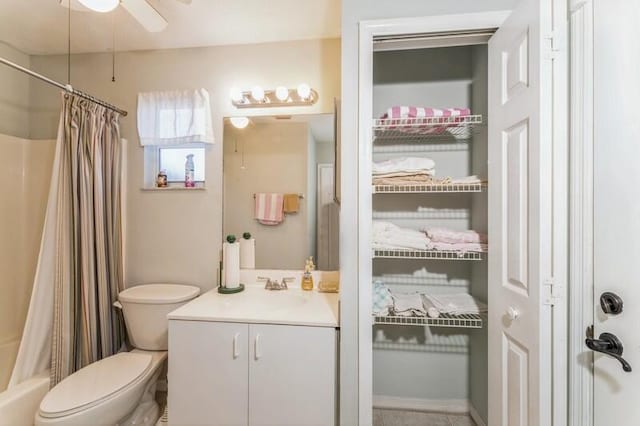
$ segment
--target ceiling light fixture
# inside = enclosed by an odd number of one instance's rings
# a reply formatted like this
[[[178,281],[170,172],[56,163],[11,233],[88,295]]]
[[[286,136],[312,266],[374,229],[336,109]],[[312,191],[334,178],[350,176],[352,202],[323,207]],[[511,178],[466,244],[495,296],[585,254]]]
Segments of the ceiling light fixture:
[[[81,4],[90,9],[96,12],[104,13],[113,11],[119,4],[121,0],[78,0]]]
[[[284,86],[279,86],[274,90],[263,90],[260,86],[256,86],[250,91],[241,91],[235,88],[231,89],[230,96],[232,104],[238,108],[295,107],[314,105],[318,101],[319,97],[318,93],[306,83],[302,83],[295,89],[289,89]]]
[[[249,123],[250,122],[248,117],[230,117],[229,120],[232,125],[236,128],[239,129],[243,129],[247,127]]]

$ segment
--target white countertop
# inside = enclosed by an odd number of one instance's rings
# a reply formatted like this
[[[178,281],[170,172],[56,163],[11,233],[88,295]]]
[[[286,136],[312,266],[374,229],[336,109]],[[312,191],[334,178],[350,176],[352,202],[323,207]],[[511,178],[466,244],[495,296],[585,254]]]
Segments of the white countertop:
[[[316,290],[310,291],[304,291],[300,289],[299,282],[291,282],[288,290],[279,290],[273,291],[264,289],[264,284],[256,284],[246,285],[245,290],[235,294],[219,294],[215,288],[167,315],[170,320],[211,321],[291,325],[326,327],[339,327],[339,295],[335,293],[321,293]]]

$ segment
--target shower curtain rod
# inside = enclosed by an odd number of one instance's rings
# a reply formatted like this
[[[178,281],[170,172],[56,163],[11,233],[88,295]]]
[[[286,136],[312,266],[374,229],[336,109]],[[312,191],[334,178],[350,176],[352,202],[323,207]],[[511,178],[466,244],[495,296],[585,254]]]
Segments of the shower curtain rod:
[[[27,74],[40,80],[55,86],[67,92],[88,100],[114,111],[117,112],[123,116],[127,116],[127,111],[118,108],[106,102],[73,88],[70,84],[65,85],[35,72],[19,65],[0,56],[0,63],[2,63],[17,70]]]

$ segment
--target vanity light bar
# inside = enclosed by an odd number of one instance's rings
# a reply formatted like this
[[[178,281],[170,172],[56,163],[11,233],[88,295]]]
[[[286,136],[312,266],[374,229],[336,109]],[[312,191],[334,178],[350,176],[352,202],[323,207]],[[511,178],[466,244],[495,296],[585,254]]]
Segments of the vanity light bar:
[[[309,88],[308,97],[302,97],[297,89],[288,89],[280,87],[274,90],[257,91],[255,87],[250,91],[238,92],[231,100],[232,104],[238,108],[259,108],[282,107],[310,106],[318,102],[319,96],[315,89]],[[258,96],[262,95],[262,99],[257,99],[253,96],[257,92]],[[285,97],[283,92],[285,89],[289,95]]]

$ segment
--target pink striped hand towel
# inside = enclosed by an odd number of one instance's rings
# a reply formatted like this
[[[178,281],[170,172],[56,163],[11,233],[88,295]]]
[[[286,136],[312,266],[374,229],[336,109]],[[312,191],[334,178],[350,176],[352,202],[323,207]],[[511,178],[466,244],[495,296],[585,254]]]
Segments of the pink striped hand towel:
[[[461,117],[470,115],[471,113],[470,108],[434,108],[410,106],[394,106],[386,110],[388,111],[381,117],[382,119],[411,118],[436,117]]]
[[[283,194],[277,193],[257,193],[255,196],[255,218],[260,223],[264,225],[269,225],[271,226],[280,224],[283,220],[284,215],[283,212]]]

